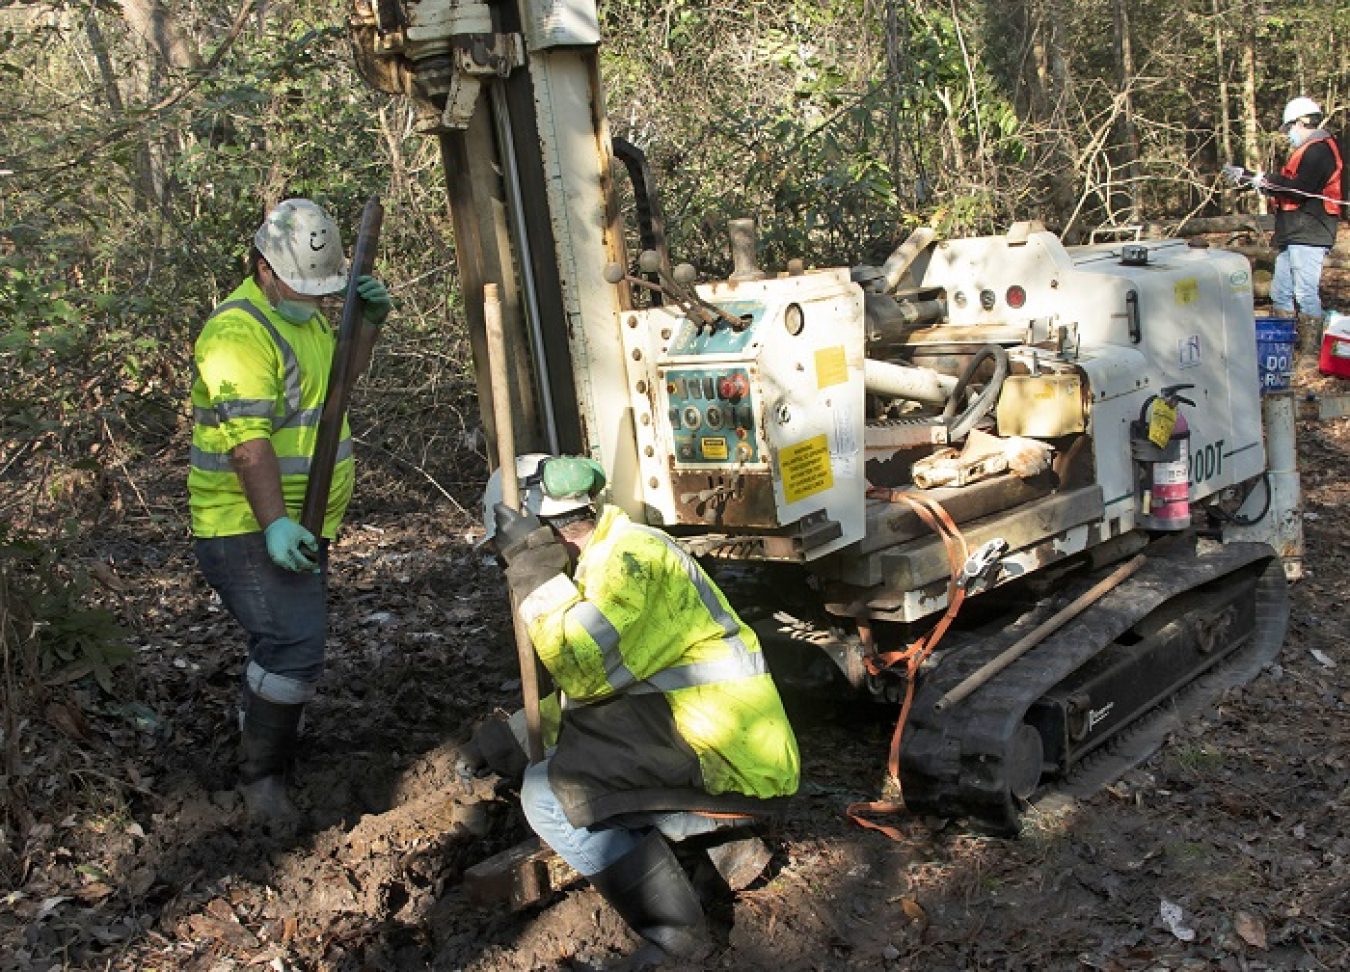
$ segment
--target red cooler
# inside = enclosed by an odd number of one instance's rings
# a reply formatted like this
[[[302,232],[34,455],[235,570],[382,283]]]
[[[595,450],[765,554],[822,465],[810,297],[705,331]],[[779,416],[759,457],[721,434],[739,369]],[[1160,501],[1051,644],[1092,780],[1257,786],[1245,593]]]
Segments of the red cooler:
[[[1333,312],[1328,312],[1319,357],[1319,370],[1323,375],[1350,378],[1350,316]]]

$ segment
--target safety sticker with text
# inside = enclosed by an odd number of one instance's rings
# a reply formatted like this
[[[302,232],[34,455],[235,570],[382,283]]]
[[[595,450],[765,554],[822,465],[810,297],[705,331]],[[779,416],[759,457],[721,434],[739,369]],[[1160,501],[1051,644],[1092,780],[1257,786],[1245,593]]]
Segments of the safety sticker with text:
[[[785,501],[790,504],[833,488],[833,480],[827,436],[822,434],[779,450],[779,468]]]

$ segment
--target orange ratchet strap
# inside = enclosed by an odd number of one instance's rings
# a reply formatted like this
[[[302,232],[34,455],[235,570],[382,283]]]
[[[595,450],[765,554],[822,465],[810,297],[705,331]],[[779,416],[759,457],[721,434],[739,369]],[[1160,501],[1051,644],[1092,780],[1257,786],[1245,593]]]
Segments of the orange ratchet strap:
[[[969,553],[966,540],[947,511],[936,501],[921,495],[895,490],[882,489],[867,491],[868,498],[907,505],[943,540],[951,571],[947,592],[947,607],[942,617],[934,627],[906,648],[890,652],[872,654],[865,658],[865,666],[874,675],[904,663],[907,682],[904,702],[893,734],[887,765],[889,775],[899,788],[899,756],[902,737],[913,699],[917,671],[934,649],[958,613],[966,595],[966,587],[960,582]],[[862,814],[894,814],[903,811],[903,805],[884,801],[854,803],[846,809],[847,816],[860,826],[878,831],[897,842],[906,838],[895,828],[865,819]],[[870,642],[869,633],[863,632],[865,643]]]

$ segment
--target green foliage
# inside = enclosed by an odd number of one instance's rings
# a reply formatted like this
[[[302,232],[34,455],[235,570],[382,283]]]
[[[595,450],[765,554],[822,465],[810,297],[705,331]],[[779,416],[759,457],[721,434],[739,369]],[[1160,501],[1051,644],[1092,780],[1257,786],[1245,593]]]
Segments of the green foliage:
[[[5,635],[23,641],[14,657],[32,659],[31,670],[11,673],[19,685],[37,681],[57,685],[90,676],[105,693],[114,694],[113,670],[131,660],[132,654],[125,632],[110,610],[88,606],[89,579],[82,570],[66,567],[58,544],[16,531],[0,522],[0,571],[7,602],[6,613],[22,622]]]
[[[602,51],[615,130],[644,148],[659,175],[670,239],[677,252],[715,273],[729,268],[722,229],[728,219],[751,214],[758,220],[764,264],[776,267],[797,256],[814,265],[880,261],[913,225],[939,221],[952,232],[994,228],[997,168],[971,180],[962,161],[975,156],[989,163],[1015,162],[1023,156],[1017,115],[975,56],[967,57],[958,23],[944,12],[896,7],[890,26],[870,4],[833,0],[825,4],[792,4],[742,17],[714,7],[681,2],[604,5],[607,44]],[[672,60],[638,39],[651,23],[671,24]]]

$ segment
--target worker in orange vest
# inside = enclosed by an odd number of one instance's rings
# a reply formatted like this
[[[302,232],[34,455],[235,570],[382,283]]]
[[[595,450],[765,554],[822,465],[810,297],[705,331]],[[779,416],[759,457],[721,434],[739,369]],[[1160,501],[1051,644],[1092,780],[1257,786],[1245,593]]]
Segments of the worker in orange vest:
[[[1323,118],[1321,108],[1309,98],[1301,96],[1290,100],[1284,110],[1280,131],[1288,137],[1292,152],[1279,174],[1250,173],[1238,167],[1226,166],[1223,173],[1238,185],[1248,185],[1269,196],[1275,211],[1275,232],[1271,245],[1278,251],[1270,288],[1274,316],[1299,317],[1299,341],[1303,358],[1317,357],[1324,314],[1319,292],[1322,267],[1329,249],[1334,245],[1342,205],[1342,159],[1334,138],[1320,126]]]

